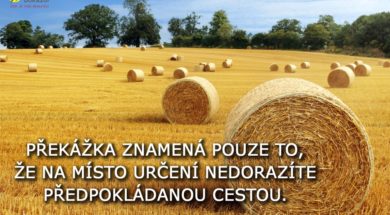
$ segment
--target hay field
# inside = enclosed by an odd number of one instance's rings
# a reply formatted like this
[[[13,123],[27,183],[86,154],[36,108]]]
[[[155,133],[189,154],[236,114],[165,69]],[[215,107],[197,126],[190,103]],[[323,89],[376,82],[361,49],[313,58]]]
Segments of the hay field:
[[[370,138],[375,158],[375,174],[370,194],[358,214],[390,214],[390,70],[376,65],[380,59],[290,51],[232,50],[214,49],[148,49],[144,53],[137,49],[116,48],[118,49],[63,49],[45,50],[43,55],[34,55],[34,50],[1,50],[0,54],[7,54],[9,58],[8,63],[0,63],[0,214],[177,214],[235,214],[244,211],[239,205],[207,203],[199,205],[195,204],[65,204],[43,203],[43,188],[54,187],[56,183],[63,183],[65,187],[126,187],[138,184],[133,178],[123,182],[113,181],[65,182],[57,181],[15,182],[13,178],[17,160],[40,166],[54,164],[72,165],[77,164],[87,164],[89,159],[25,159],[25,144],[43,136],[49,141],[71,142],[75,138],[91,138],[96,142],[110,142],[118,144],[125,142],[195,142],[200,138],[205,138],[207,143],[222,142],[226,118],[232,108],[244,94],[254,87],[268,80],[283,77],[299,77],[327,87],[327,78],[330,62],[337,61],[346,64],[359,59],[373,66],[373,72],[370,77],[357,77],[350,89],[329,89],[347,104],[356,114],[365,126]],[[211,123],[204,125],[171,125],[164,120],[162,112],[161,101],[164,90],[173,80],[172,76],[174,69],[181,66],[188,67],[191,76],[200,76],[206,78],[214,84],[220,96],[220,110]],[[163,182],[147,181],[141,184],[153,187],[204,187],[211,188],[228,186],[225,181],[193,181],[187,182],[167,181]],[[101,160],[97,159],[94,164],[122,164],[130,166],[142,164],[158,164],[162,160],[152,159],[117,159]],[[299,66],[302,61],[311,61],[311,69],[307,70],[297,69],[297,73],[269,72],[269,64],[278,63],[281,71],[286,63],[293,63]],[[130,68],[143,69],[146,75],[144,83],[128,83],[126,76]],[[217,73],[192,72],[194,66],[200,62],[213,62],[217,64]],[[103,59],[115,66],[113,72],[104,72],[96,66],[96,59]],[[148,76],[153,65],[165,66],[165,76]],[[195,159],[165,159],[171,164],[192,164]],[[222,69],[223,60],[230,57],[234,60],[234,66],[230,69]],[[222,164],[223,160],[211,159],[198,159],[201,163],[213,165]],[[38,73],[27,73],[27,64],[33,62],[38,64]],[[182,61],[174,62],[167,60],[174,53],[184,56]],[[124,63],[115,63],[116,56],[123,56]]]

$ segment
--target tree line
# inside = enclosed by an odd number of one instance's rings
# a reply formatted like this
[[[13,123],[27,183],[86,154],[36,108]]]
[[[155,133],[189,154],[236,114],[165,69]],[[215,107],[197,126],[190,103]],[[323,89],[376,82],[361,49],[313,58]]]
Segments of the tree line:
[[[343,52],[348,51],[352,54],[386,55],[390,57],[390,12],[385,12],[361,16],[352,23],[337,24],[331,15],[321,15],[317,21],[303,27],[298,19],[281,19],[267,32],[251,34],[232,25],[225,10],[220,10],[215,12],[207,25],[200,25],[201,16],[193,12],[184,17],[174,17],[169,20],[168,29],[172,37],[171,43],[165,44],[177,47],[240,48],[283,49],[306,50],[325,50],[333,52]],[[64,36],[46,32],[38,26],[34,29],[29,21],[23,20],[7,24],[0,31],[0,43],[9,48],[30,48],[42,44],[57,47],[65,45],[72,46],[81,41],[85,42],[85,47],[105,47],[112,39],[116,38],[119,45],[131,45],[138,46],[142,44],[147,44],[151,45],[160,43],[160,33],[161,27],[150,10],[147,0],[125,0],[123,5],[128,11],[128,15],[120,17],[115,11],[106,6],[98,4],[91,4],[73,14],[64,24],[64,29],[69,32],[69,41],[64,43]]]

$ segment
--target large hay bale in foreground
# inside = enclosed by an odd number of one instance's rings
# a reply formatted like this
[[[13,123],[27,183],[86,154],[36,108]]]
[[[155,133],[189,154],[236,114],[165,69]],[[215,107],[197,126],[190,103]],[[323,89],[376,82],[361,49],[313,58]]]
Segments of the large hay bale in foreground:
[[[226,59],[222,64],[223,68],[231,68],[233,64],[233,60],[231,59]]]
[[[113,70],[113,68],[112,64],[108,63],[104,63],[103,67],[103,71],[104,71],[108,72]]]
[[[163,97],[162,104],[165,117],[170,123],[187,124],[201,124],[209,122],[212,117],[216,114],[219,108],[219,96],[214,86],[206,79],[199,77],[191,77],[179,80],[171,84],[166,90]]]
[[[271,72],[272,71],[278,71],[279,70],[279,66],[276,64],[271,64],[269,68]]]
[[[153,66],[151,72],[152,75],[155,76],[161,76],[163,75],[165,70],[164,67],[160,66]]]
[[[230,113],[227,122],[224,142],[237,144],[252,143],[270,143],[270,158],[248,157],[227,157],[227,165],[246,166],[264,166],[262,167],[289,165],[293,162],[300,165],[317,165],[317,180],[263,180],[249,180],[239,179],[230,181],[230,185],[234,188],[282,188],[284,197],[288,202],[276,204],[270,201],[264,203],[247,201],[243,204],[254,214],[330,214],[335,213],[350,214],[360,208],[367,195],[373,175],[373,157],[367,134],[363,126],[352,110],[332,93],[317,85],[301,79],[286,78],[273,80],[256,87],[243,97]],[[302,159],[277,156],[277,143],[296,143],[304,155]]]
[[[176,79],[180,79],[184,78],[188,76],[188,71],[187,69],[183,67],[180,67],[178,68],[174,71],[173,76]]]
[[[385,68],[389,68],[390,66],[390,61],[384,61],[383,64],[384,69]]]
[[[309,69],[311,66],[310,62],[302,62],[301,64],[301,68],[304,69]]]
[[[372,70],[371,66],[367,64],[360,64],[359,66],[358,64],[354,71],[356,76],[369,76],[371,74]]]
[[[333,70],[341,66],[342,65],[338,62],[333,62],[330,66],[331,70]]]
[[[355,79],[355,75],[352,69],[349,68],[351,67],[344,66],[343,67],[339,67],[336,69],[330,72],[328,76],[328,83],[330,87],[339,88],[346,88],[350,87]]]
[[[38,68],[38,65],[35,63],[30,63],[28,66],[28,70],[27,68],[28,72],[37,72]]]
[[[8,60],[8,56],[6,55],[0,55],[0,62],[7,62]]]
[[[284,69],[285,71],[285,73],[295,73],[297,68],[296,65],[292,64],[287,64]]]
[[[35,54],[43,54],[43,49],[39,48],[38,47],[35,51]]]
[[[348,64],[345,66],[348,67],[353,71],[355,71],[356,67],[357,67],[356,64],[352,63]]]
[[[140,69],[132,69],[128,72],[127,76],[128,82],[143,82],[144,80],[144,72]]]
[[[209,63],[205,65],[204,71],[207,72],[215,72],[216,71],[216,67],[215,63]]]
[[[97,60],[96,65],[98,67],[103,67],[105,62],[104,60]]]

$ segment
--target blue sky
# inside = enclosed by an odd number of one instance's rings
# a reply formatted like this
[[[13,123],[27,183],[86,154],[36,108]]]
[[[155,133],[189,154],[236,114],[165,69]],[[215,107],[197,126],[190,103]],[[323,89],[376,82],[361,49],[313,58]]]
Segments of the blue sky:
[[[283,18],[295,18],[301,21],[303,26],[317,20],[319,15],[324,14],[333,15],[337,23],[351,22],[361,15],[370,14],[385,11],[390,11],[390,5],[389,0],[297,0],[191,0],[148,0],[150,7],[157,20],[162,27],[160,34],[164,42],[170,41],[170,35],[167,29],[167,24],[170,18],[175,17],[183,17],[193,11],[201,15],[201,24],[207,24],[210,20],[214,12],[221,9],[226,10],[232,24],[238,28],[246,30],[249,33],[266,32],[279,20]],[[121,15],[126,15],[127,11],[122,6],[122,0],[113,0],[109,1],[97,0],[83,0],[79,1],[73,0],[48,0],[46,4],[49,8],[11,8],[11,4],[9,0],[0,0],[0,28],[11,22],[23,19],[30,20],[34,26],[39,25],[49,32],[58,33],[66,35],[67,33],[63,28],[63,23],[73,13],[92,3],[96,3],[107,5]],[[22,0],[16,5],[25,4],[35,4],[33,3],[24,3],[32,0]],[[111,45],[115,45],[115,41],[111,41]]]

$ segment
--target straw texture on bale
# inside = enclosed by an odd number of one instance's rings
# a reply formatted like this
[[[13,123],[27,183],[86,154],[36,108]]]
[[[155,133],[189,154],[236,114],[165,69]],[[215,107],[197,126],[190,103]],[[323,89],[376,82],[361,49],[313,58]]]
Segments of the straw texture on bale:
[[[30,63],[28,66],[28,72],[37,72],[38,68],[38,65],[35,63]]]
[[[233,64],[233,60],[231,59],[226,59],[223,63],[223,65],[222,63],[223,68],[231,68]]]
[[[371,74],[372,70],[371,66],[367,64],[359,64],[354,71],[356,76],[369,76]]]
[[[346,88],[350,87],[355,79],[355,75],[352,69],[349,68],[351,67],[344,66],[336,69],[329,73],[328,78],[328,83],[330,87],[339,88]]]
[[[165,117],[170,123],[185,124],[203,124],[209,122],[219,109],[219,98],[216,88],[207,80],[200,77],[189,77],[177,81],[168,86],[163,96],[162,103]]]
[[[284,204],[249,202],[244,202],[245,208],[254,214],[350,214],[360,208],[367,195],[373,175],[373,157],[367,133],[358,118],[343,102],[330,92],[315,84],[301,79],[286,78],[272,80],[261,85],[252,90],[240,100],[230,113],[225,131],[225,143],[243,144],[248,143],[270,143],[270,156],[265,159],[254,157],[230,157],[226,159],[227,165],[244,166],[260,166],[267,167],[272,166],[289,165],[293,160],[301,165],[317,165],[317,175],[315,180],[247,180],[239,179],[230,181],[230,187],[237,188],[259,187],[264,188],[283,188],[283,196],[288,201]],[[296,143],[304,155],[303,159],[283,157],[278,157],[276,143]]]
[[[330,66],[331,70],[333,70],[341,66],[342,65],[338,62],[333,62]]]
[[[35,54],[43,54],[43,49],[39,48],[38,47],[35,51]]]
[[[385,61],[383,64],[384,69],[385,68],[389,68],[390,66],[390,61]]]
[[[355,71],[356,67],[356,64],[352,63],[348,64],[345,66],[348,67],[353,71]]]
[[[184,78],[188,76],[188,70],[186,68],[182,67],[181,67],[179,68],[178,68],[174,71],[173,76],[176,79],[180,79]]]
[[[207,72],[215,72],[216,71],[216,67],[215,63],[207,63],[209,64],[205,65],[204,71]]]
[[[165,70],[164,71],[164,67],[160,66],[153,66],[151,72],[152,75],[155,76],[161,76],[163,75]]]
[[[104,71],[108,72],[113,70],[113,66],[109,63],[104,63],[103,67],[103,71]]]
[[[98,67],[103,67],[105,63],[105,61],[103,60],[97,60],[96,65]]]
[[[279,70],[279,66],[276,64],[271,64],[269,68],[271,72],[272,71],[278,71]]]
[[[140,69],[133,69],[129,71],[127,75],[128,81],[129,82],[143,82],[144,80],[144,72]]]
[[[304,69],[309,69],[311,66],[310,62],[302,62],[301,64],[301,68]]]
[[[7,62],[8,60],[8,56],[6,55],[0,55],[0,62]]]
[[[123,57],[122,56],[118,56],[117,58],[116,56],[116,62],[121,63],[123,63]]]
[[[365,63],[361,60],[357,60],[353,63],[357,66]]]
[[[286,73],[295,73],[297,68],[296,65],[292,64],[287,64],[284,69]]]

